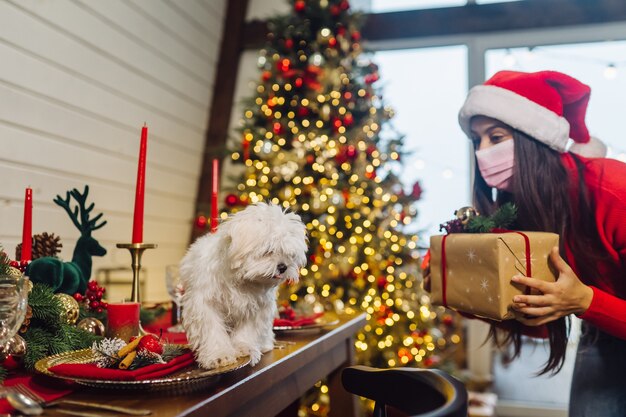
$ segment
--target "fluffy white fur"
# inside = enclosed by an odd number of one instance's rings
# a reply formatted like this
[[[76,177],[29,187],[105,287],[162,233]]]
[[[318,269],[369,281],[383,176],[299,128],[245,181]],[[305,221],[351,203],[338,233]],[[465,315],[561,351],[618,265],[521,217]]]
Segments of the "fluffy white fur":
[[[182,301],[184,316],[183,324],[190,344],[200,365],[206,368],[212,368],[234,362],[238,356],[250,355],[252,366],[259,362],[262,353],[271,350],[274,344],[273,319],[277,315],[276,286],[284,281],[298,282],[300,268],[306,264],[307,239],[305,226],[298,215],[282,210],[280,206],[257,203],[235,214],[219,226],[217,232],[200,237],[190,247],[180,265],[181,277],[185,291]]]

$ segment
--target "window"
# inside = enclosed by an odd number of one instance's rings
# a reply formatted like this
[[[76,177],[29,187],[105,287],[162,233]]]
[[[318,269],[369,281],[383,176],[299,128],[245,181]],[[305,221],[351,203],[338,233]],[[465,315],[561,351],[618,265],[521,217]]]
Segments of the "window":
[[[398,132],[406,135],[405,150],[414,152],[404,158],[404,171],[402,175],[406,190],[410,192],[412,185],[419,180],[424,190],[421,200],[417,202],[417,230],[426,232],[422,243],[428,245],[427,235],[439,232],[439,224],[452,218],[455,210],[469,203],[469,142],[457,124],[457,113],[463,102],[467,88],[466,66],[467,62],[467,49],[464,45],[447,47],[378,52],[374,58],[380,69],[383,99],[394,109],[395,116],[391,121]]]

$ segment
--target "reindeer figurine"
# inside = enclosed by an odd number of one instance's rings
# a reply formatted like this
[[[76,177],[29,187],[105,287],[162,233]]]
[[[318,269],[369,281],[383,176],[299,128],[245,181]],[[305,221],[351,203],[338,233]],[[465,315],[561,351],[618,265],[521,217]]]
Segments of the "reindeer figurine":
[[[105,256],[106,250],[91,236],[91,232],[104,226],[108,222],[104,221],[97,223],[103,215],[102,212],[90,220],[90,213],[94,207],[94,202],[86,208],[86,204],[89,188],[87,184],[82,195],[76,188],[67,192],[64,200],[58,194],[53,202],[65,209],[74,224],[82,234],[76,244],[71,262],[65,262],[55,257],[44,257],[33,260],[27,267],[26,273],[33,283],[41,283],[51,286],[54,292],[60,292],[72,295],[78,292],[84,294],[87,288],[87,284],[91,276],[92,262],[91,256]],[[70,204],[71,196],[75,199],[77,203],[72,212]]]

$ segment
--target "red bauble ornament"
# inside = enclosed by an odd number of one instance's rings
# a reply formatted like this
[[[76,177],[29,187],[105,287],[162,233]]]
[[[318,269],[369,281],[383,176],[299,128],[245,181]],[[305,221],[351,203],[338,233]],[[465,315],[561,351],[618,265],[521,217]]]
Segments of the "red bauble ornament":
[[[423,191],[423,190],[418,180],[413,186],[411,194],[411,197],[415,200],[419,200]]]
[[[354,123],[354,119],[351,113],[348,113],[344,116],[343,121],[344,125],[349,126],[353,124]]]
[[[279,60],[277,64],[278,65],[278,69],[283,72],[286,72],[290,70],[291,64],[290,60],[286,58],[282,58],[284,59]]]
[[[337,41],[335,37],[331,37],[328,41],[328,45],[331,47],[335,47],[337,45]]]
[[[333,121],[333,127],[335,130],[336,132],[342,125],[342,123],[340,119],[336,118]]]
[[[303,83],[303,79],[299,77],[295,79],[294,84],[297,88],[298,88],[302,87]]]
[[[329,9],[332,16],[337,16],[341,13],[341,9],[340,7],[336,5],[331,5]]]
[[[340,2],[339,6],[342,10],[346,10],[349,9],[350,6],[349,1],[345,0],[344,0]]]
[[[151,334],[146,334],[148,335],[143,336],[139,342],[137,348],[137,352],[144,350],[154,353],[159,354],[163,354],[163,347],[159,340],[156,336]]]
[[[200,229],[204,229],[207,225],[207,219],[205,216],[201,215],[200,215],[196,218],[195,222],[195,226]]]
[[[373,73],[364,76],[364,82],[368,84],[372,84],[378,80],[379,78],[378,74],[377,73]]]
[[[359,41],[361,39],[361,35],[359,31],[353,31],[351,35],[352,40],[357,41]]]
[[[306,156],[306,160],[307,164],[312,165],[315,160],[315,156],[311,154],[309,154]]]
[[[272,73],[269,71],[264,71],[262,74],[262,79],[263,81],[267,81],[271,79]]]
[[[350,193],[348,189],[346,188],[345,187],[342,191],[342,195],[344,199],[344,202],[348,202],[350,198]]]
[[[225,199],[225,202],[227,206],[232,207],[236,206],[239,202],[239,198],[236,195],[232,194],[228,194]]]
[[[306,6],[306,2],[303,0],[297,0],[294,4],[294,8],[296,12],[302,12],[305,10]]]
[[[283,127],[279,122],[275,122],[274,124],[273,122],[273,130],[275,134],[280,134],[284,132]]]
[[[348,145],[346,148],[346,155],[349,159],[354,160],[356,157],[358,153],[358,152],[355,146],[353,145]]]
[[[309,115],[309,109],[306,107],[299,107],[297,110],[297,114],[298,116],[303,118]]]
[[[379,277],[377,283],[377,287],[378,285],[379,290],[381,290],[386,286],[387,282],[386,278],[384,277]]]
[[[293,39],[290,38],[285,40],[285,47],[292,50],[294,43]]]
[[[452,316],[448,314],[447,314],[443,317],[442,321],[444,325],[448,326],[452,326],[454,322],[454,320]]]

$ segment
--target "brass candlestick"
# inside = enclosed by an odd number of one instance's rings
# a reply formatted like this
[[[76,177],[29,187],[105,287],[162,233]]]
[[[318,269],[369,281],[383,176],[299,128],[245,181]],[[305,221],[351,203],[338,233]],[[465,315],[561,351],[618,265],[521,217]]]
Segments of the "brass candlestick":
[[[119,248],[127,248],[131,254],[132,264],[131,264],[133,276],[131,298],[130,302],[135,302],[141,304],[139,281],[139,275],[141,268],[141,258],[145,249],[152,249],[157,247],[157,244],[141,243],[119,243],[115,245]],[[143,328],[139,320],[138,329],[139,334],[136,336],[142,336],[148,333]]]
[[[152,249],[157,247],[157,244],[141,243],[119,243],[115,245],[119,248],[127,248],[131,254],[133,278],[132,285],[131,301],[141,303],[141,299],[139,291],[139,274],[141,267],[141,258],[145,249]]]

